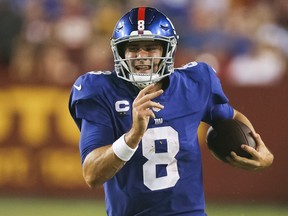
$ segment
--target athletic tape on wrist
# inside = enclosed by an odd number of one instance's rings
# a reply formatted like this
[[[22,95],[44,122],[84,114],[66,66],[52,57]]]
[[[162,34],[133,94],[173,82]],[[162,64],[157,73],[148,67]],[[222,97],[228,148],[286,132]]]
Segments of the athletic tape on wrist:
[[[126,161],[130,160],[130,159],[133,155],[137,149],[139,147],[137,147],[134,149],[133,149],[127,145],[124,138],[125,134],[124,133],[121,137],[112,144],[112,148],[114,152],[121,160]]]

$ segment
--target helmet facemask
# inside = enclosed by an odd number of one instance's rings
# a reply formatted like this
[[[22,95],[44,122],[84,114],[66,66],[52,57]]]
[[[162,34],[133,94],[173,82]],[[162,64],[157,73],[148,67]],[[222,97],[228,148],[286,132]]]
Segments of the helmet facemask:
[[[161,38],[161,39],[157,36],[150,35],[149,38],[138,37],[130,38],[126,40],[117,41],[112,39],[111,44],[112,49],[114,57],[115,69],[117,76],[125,80],[130,82],[134,85],[141,89],[142,89],[151,84],[158,82],[165,77],[170,75],[174,70],[174,53],[176,48],[177,40],[173,37]],[[152,57],[130,58],[125,58],[124,51],[125,43],[135,41],[154,41],[156,40],[162,42],[163,46],[163,55],[160,57]],[[150,73],[143,73],[135,71],[135,69],[132,65],[133,61],[150,61]],[[158,66],[157,70],[153,69]],[[159,65],[155,65],[156,62]]]

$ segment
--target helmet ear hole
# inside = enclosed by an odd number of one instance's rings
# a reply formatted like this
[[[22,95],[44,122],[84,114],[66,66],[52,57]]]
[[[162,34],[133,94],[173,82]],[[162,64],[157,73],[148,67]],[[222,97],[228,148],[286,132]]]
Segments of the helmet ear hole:
[[[126,44],[129,42],[121,42],[123,43],[119,43],[117,46],[118,52],[120,57],[123,59],[125,58],[125,50]]]
[[[167,53],[168,49],[167,51],[168,47],[168,42],[161,40],[155,39],[155,42],[156,40],[163,49],[162,56],[163,57],[165,57]]]

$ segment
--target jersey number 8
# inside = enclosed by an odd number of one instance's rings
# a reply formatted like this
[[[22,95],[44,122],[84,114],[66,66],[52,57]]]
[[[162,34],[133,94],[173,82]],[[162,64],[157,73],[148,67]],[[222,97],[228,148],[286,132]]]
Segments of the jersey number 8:
[[[179,150],[179,145],[178,132],[171,127],[167,126],[168,127],[153,128],[149,128],[146,132],[142,139],[142,148],[143,154],[148,160],[143,166],[143,170],[144,184],[151,190],[158,190],[167,188],[175,186],[180,177],[179,176],[177,161],[175,157]],[[167,152],[157,153],[155,143],[156,140],[167,140]],[[166,165],[167,175],[165,176],[157,177],[156,169],[156,165],[162,165]]]

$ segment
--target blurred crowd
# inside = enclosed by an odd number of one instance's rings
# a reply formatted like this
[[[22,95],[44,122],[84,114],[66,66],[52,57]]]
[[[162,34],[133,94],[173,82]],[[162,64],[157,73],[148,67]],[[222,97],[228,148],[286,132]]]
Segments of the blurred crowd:
[[[127,11],[136,6],[152,6],[156,7],[171,19],[180,38],[176,56],[176,63],[177,67],[194,60],[207,62],[214,67],[222,80],[230,84],[243,86],[252,85],[276,85],[287,80],[288,40],[288,0],[188,0],[160,0],[156,1],[148,0],[43,0],[0,0],[0,85],[4,79],[5,83],[42,84],[62,86],[70,86],[79,75],[92,70],[113,70],[114,65],[110,44],[110,39],[116,21]]]

